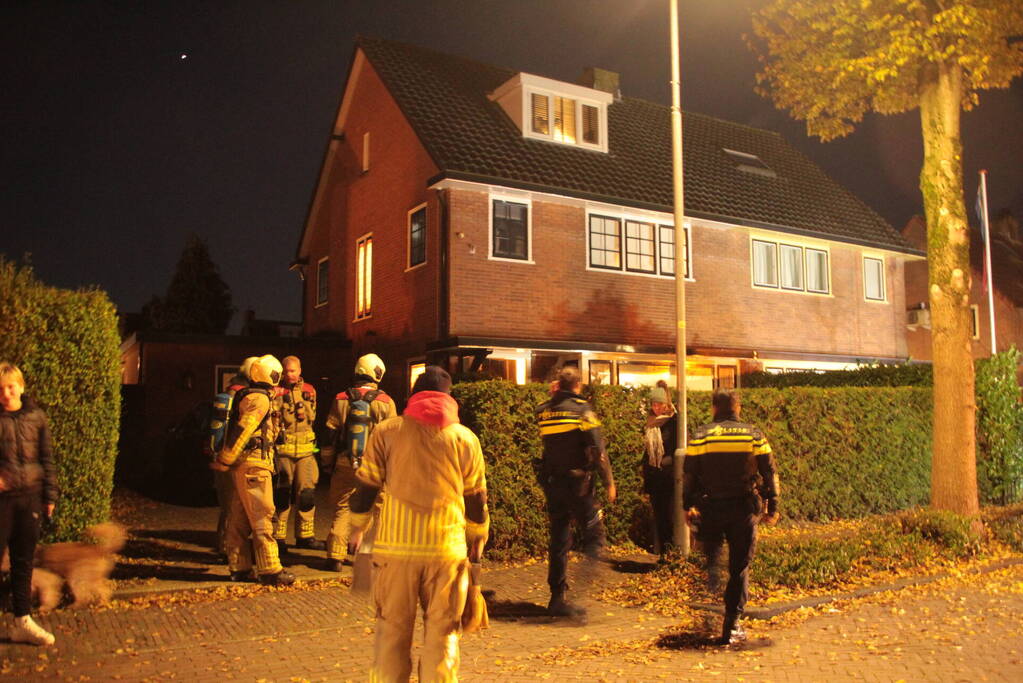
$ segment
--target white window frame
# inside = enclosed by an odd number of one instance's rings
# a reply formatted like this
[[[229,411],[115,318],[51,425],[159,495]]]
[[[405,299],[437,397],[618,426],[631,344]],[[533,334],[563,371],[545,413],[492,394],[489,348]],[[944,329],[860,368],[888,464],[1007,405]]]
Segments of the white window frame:
[[[314,308],[318,308],[328,304],[330,296],[329,289],[330,272],[329,263],[329,257],[323,257],[317,261],[316,272],[316,286],[314,298]],[[321,268],[326,262],[327,270],[326,287],[323,288],[324,294],[324,298],[320,300],[321,286]]]
[[[628,272],[637,274],[656,275],[659,271],[659,240],[660,234],[659,225],[656,221],[648,220],[626,219],[623,224],[622,256],[624,269]],[[638,252],[629,252],[629,224],[649,227],[651,235],[649,240],[639,237],[632,237],[633,240],[649,241],[652,245],[652,252],[649,256],[651,263],[651,269],[646,269],[635,267],[630,267],[628,261],[631,253],[640,258],[647,256]]]
[[[798,245],[783,243],[778,243],[777,248],[778,283],[780,288],[789,291],[806,291],[805,272],[805,257],[804,248]],[[798,252],[798,258],[795,263],[798,263],[798,286],[785,283],[786,276],[785,265],[783,254],[786,250]]]
[[[372,294],[373,258],[372,253],[373,233],[369,232],[359,237],[356,241],[356,245],[354,263],[356,264],[355,271],[355,322],[372,318]],[[364,244],[368,246],[365,252],[365,262],[369,267],[363,266],[362,256]]]
[[[426,265],[428,258],[427,248],[428,246],[427,238],[429,214],[427,208],[427,203],[423,202],[407,212],[406,221],[406,272],[417,269]],[[419,212],[421,209],[424,213],[423,238],[424,249],[422,262],[416,264],[412,264],[412,225],[411,220],[413,215]]]
[[[887,303],[886,271],[885,259],[881,256],[863,254],[862,259],[861,273],[863,280],[863,295],[865,301],[876,303]],[[867,264],[868,260],[879,264],[878,271],[880,278],[880,285],[881,298],[876,298],[868,296],[867,280],[868,279]]]
[[[778,240],[757,235],[750,235],[750,263],[751,285],[754,289],[763,289],[793,293],[820,296],[832,296],[832,291],[830,250],[822,246],[812,246],[805,243]],[[774,247],[774,264],[776,279],[774,285],[757,282],[755,247],[756,243],[766,244]],[[801,250],[800,270],[801,287],[783,285],[782,253],[785,248]],[[808,280],[808,255],[811,251],[824,254],[824,263],[826,270],[826,291],[811,289]]]
[[[577,94],[527,86],[523,91],[523,135],[529,138],[549,141],[554,143],[606,152],[607,148],[607,106],[602,102],[581,97]],[[573,101],[576,127],[574,143],[556,139],[554,123],[554,97]],[[534,95],[547,98],[548,134],[533,131],[532,104]],[[582,134],[583,118],[582,105],[597,108],[598,134],[598,143],[590,143],[585,141]]]
[[[506,194],[490,194],[488,198],[488,259],[510,263],[529,264],[535,264],[533,257],[533,206],[531,198]],[[523,259],[494,255],[495,242],[494,237],[494,201],[526,205],[527,209],[527,258]]]
[[[587,209],[585,216],[586,251],[585,256],[586,270],[597,272],[615,272],[644,277],[654,277],[662,279],[674,279],[674,273],[664,273],[661,268],[662,246],[665,242],[661,238],[661,230],[669,230],[674,238],[674,225],[654,216],[628,213],[619,213],[613,210],[606,210],[595,206]],[[619,225],[619,267],[596,265],[592,263],[591,242],[592,236],[590,220],[594,217],[617,221]],[[628,222],[651,224],[654,229],[654,271],[647,271],[636,269],[629,269],[627,265],[627,227]],[[689,282],[694,281],[692,266],[692,224],[687,221],[683,226],[686,244],[686,254],[684,279]],[[672,252],[677,255],[677,248]]]

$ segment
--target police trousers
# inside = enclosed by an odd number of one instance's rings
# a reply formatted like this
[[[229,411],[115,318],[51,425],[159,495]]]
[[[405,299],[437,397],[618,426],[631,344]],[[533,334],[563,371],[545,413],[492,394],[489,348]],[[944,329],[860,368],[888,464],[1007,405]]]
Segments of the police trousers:
[[[259,575],[275,574],[282,571],[277,544],[273,537],[272,518],[274,511],[272,496],[272,473],[266,469],[243,463],[230,471],[236,494],[231,499],[228,515],[225,538],[229,570],[233,572],[244,572],[252,568],[254,556],[256,571]]]
[[[568,588],[567,575],[568,553],[572,545],[571,523],[574,519],[582,535],[583,552],[593,558],[606,544],[606,534],[601,513],[594,500],[592,482],[573,477],[552,477],[544,484],[549,518],[549,556],[548,583],[552,593],[564,592]]]
[[[746,497],[704,501],[699,507],[701,521],[697,538],[702,542],[707,561],[707,572],[713,572],[718,562],[723,542],[728,542],[728,565],[729,577],[724,596],[725,617],[741,617],[748,598],[749,567],[754,554],[756,538],[756,526],[759,519],[759,499],[750,496]]]
[[[315,488],[319,480],[319,470],[315,455],[295,456],[279,456],[276,461],[278,470],[277,475],[290,485],[289,505],[277,509],[274,516],[274,537],[279,540],[286,540],[291,507],[295,507],[295,540],[314,538],[315,507],[303,512],[299,506],[299,498],[304,490],[308,490],[307,496],[314,495]]]
[[[460,661],[459,642],[461,622],[468,586],[468,568],[466,560],[406,560],[388,557],[382,558],[374,556],[373,594],[376,610],[374,660],[370,675],[370,682],[408,682],[412,671],[411,648],[418,607],[423,609],[424,636],[418,669],[418,680],[423,683],[456,681]]]

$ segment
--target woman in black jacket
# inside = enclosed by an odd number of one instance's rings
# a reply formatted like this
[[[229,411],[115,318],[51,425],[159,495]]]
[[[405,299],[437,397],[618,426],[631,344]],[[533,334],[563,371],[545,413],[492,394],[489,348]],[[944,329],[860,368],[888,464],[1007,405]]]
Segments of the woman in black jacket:
[[[11,587],[15,624],[10,633],[11,641],[45,645],[52,645],[55,637],[31,619],[31,580],[35,547],[39,539],[42,517],[50,518],[53,514],[58,492],[47,415],[28,398],[23,398],[25,386],[22,372],[11,363],[0,362],[0,554],[5,547],[10,551]]]
[[[671,400],[669,388],[665,380],[660,380],[650,393],[650,407],[644,427],[643,491],[649,495],[654,519],[654,529],[656,533],[655,551],[663,557],[673,544],[673,531],[674,479],[673,460],[677,442],[677,412]]]

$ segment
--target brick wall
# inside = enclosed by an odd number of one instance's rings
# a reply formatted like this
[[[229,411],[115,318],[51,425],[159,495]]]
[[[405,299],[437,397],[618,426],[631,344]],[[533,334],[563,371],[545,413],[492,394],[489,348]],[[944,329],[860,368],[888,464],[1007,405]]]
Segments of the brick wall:
[[[451,234],[464,233],[464,238],[452,237],[452,286],[451,333],[457,335],[670,345],[673,339],[674,282],[669,279],[587,270],[585,209],[581,206],[532,202],[533,264],[488,260],[489,195],[485,192],[451,191]],[[686,283],[689,345],[868,356],[905,356],[903,266],[901,257],[886,254],[888,303],[874,303],[863,300],[861,254],[860,248],[831,243],[832,297],[756,289],[750,285],[749,236],[745,229],[696,226],[693,235],[693,282]]]

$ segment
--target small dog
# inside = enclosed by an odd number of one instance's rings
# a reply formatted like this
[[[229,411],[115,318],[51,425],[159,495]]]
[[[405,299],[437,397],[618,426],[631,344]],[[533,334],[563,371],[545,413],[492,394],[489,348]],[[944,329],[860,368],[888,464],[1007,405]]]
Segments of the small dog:
[[[67,542],[38,547],[36,554],[36,568],[33,572],[33,590],[37,592],[41,610],[47,611],[57,605],[61,598],[61,583],[65,580],[72,599],[71,607],[78,607],[94,603],[106,603],[112,594],[112,586],[108,578],[115,565],[117,552],[121,550],[127,541],[127,530],[122,526],[111,521],[89,527],[84,533],[82,542]]]

